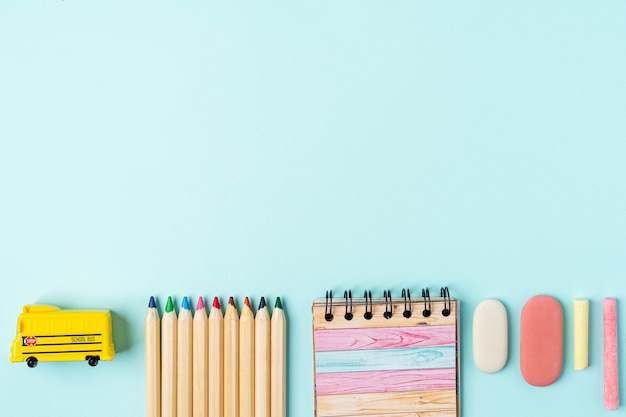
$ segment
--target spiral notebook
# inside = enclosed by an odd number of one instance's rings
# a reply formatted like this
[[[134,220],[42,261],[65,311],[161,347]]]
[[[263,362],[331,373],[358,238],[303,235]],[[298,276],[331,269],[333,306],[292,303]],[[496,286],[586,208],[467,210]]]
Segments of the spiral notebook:
[[[384,291],[383,298],[373,298],[368,290],[362,298],[353,298],[351,291],[344,291],[343,296],[333,298],[332,292],[327,292],[324,298],[314,299],[312,307],[313,321],[315,393],[315,417],[347,417],[352,416],[385,417],[427,417],[460,416],[459,384],[458,301],[450,297],[448,288],[443,287],[439,297],[431,299],[429,289],[423,289],[420,297],[411,298],[411,290],[405,289],[400,297],[393,297],[389,291]]]

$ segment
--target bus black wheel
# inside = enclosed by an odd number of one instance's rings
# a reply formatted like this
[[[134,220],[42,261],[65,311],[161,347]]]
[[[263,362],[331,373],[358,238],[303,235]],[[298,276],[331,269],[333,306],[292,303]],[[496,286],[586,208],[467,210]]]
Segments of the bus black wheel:
[[[35,368],[37,366],[38,362],[37,358],[33,357],[28,357],[26,361],[27,366],[31,368]]]
[[[87,359],[89,366],[93,367],[97,366],[99,361],[99,357],[97,356],[88,356]]]

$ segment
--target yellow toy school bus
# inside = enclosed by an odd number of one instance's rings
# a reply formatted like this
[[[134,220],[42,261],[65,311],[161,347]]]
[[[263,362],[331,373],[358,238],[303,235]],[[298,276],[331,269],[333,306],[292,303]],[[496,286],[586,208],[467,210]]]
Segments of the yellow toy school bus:
[[[26,362],[29,367],[34,368],[39,361],[77,361],[86,360],[90,366],[96,366],[99,360],[112,360],[115,354],[112,336],[111,314],[109,310],[67,310],[48,305],[29,305],[24,306],[17,323],[17,333],[11,349],[11,362]]]

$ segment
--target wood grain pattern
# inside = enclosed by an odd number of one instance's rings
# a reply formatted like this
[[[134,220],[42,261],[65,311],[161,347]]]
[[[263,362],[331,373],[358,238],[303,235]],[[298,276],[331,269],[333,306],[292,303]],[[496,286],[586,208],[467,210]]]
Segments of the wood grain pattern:
[[[407,370],[399,371],[359,372],[318,374],[316,381],[316,395],[385,392],[418,391],[449,389],[456,389],[456,371],[453,367],[444,369]]]
[[[405,413],[409,410],[418,415],[424,412],[435,411],[456,415],[456,390],[417,391],[396,393],[379,393],[332,395],[318,395],[316,401],[316,416],[321,417],[394,415],[401,413]]]
[[[315,351],[350,350],[395,348],[431,346],[454,346],[456,338],[455,326],[446,325],[444,326],[429,326],[427,331],[422,327],[351,328],[338,331],[334,329],[319,329],[314,332]]]
[[[404,317],[405,304],[403,298],[386,304],[384,299],[373,299],[370,309],[372,316],[370,320],[363,318],[367,308],[363,299],[353,299],[352,306],[353,319],[344,318],[345,304],[343,299],[334,299],[332,308],[333,320],[325,321],[326,299],[315,299],[312,306],[315,371],[315,417],[428,417],[459,416],[458,399],[458,300],[450,300],[450,315],[443,316],[444,301],[440,298],[431,300],[431,315],[423,318],[424,305],[421,298],[411,303],[411,317]],[[384,313],[391,308],[391,318],[385,318]]]
[[[366,417],[460,417],[456,410],[448,409],[450,410],[440,410],[426,411],[414,412],[392,413],[383,413],[367,414]],[[340,417],[351,417],[350,415]]]
[[[339,351],[315,352],[315,359],[316,373],[343,372],[355,372],[412,369],[441,368],[454,368],[456,364],[456,350],[454,346],[395,349],[367,350]]]

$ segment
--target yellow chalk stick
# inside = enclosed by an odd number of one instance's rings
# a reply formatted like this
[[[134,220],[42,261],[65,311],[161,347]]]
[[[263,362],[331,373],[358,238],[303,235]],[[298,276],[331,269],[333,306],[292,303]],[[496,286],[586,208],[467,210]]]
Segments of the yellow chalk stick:
[[[588,364],[588,322],[589,300],[585,299],[574,299],[574,369],[579,370],[587,368]]]

